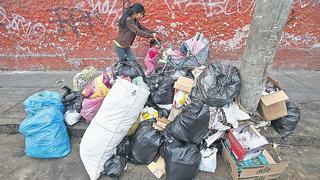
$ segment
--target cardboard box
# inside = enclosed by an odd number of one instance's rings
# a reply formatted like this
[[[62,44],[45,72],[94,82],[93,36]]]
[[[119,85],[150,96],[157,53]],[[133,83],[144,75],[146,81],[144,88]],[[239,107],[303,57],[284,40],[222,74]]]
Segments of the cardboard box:
[[[233,158],[231,154],[231,151],[226,147],[224,143],[222,143],[223,148],[222,153],[223,158],[229,169],[231,176],[233,180],[244,179],[249,180],[247,179],[254,180],[275,179],[279,177],[284,171],[288,165],[288,162],[281,162],[274,149],[270,145],[268,149],[263,151],[263,155],[265,156],[268,161],[269,165],[259,166],[261,167],[249,168],[243,169],[242,171],[238,172],[238,168],[236,162]]]
[[[159,179],[165,174],[165,163],[163,158],[161,157],[160,156],[156,162],[152,162],[147,166],[152,173]]]
[[[185,77],[179,77],[177,81],[175,82],[174,87],[176,89],[182,90],[188,93],[190,93],[192,88],[193,82],[193,80],[189,78]]]
[[[261,116],[266,120],[270,120],[269,121],[277,119],[284,116],[288,115],[286,106],[285,101],[286,100],[290,99],[289,98],[282,90],[281,86],[279,82],[270,77],[268,77],[267,82],[272,82],[275,86],[276,87],[280,89],[280,91],[261,97],[260,102],[258,108],[259,111]]]
[[[245,160],[257,157],[258,156],[263,152],[264,148],[268,143],[267,139],[263,136],[251,125],[244,125],[234,129],[230,129],[227,135],[226,144],[230,147],[231,151],[234,155],[239,161]],[[238,140],[236,136],[235,137],[235,132],[239,132],[244,131],[244,130],[249,132],[250,134],[260,138],[262,139],[261,144],[261,146],[251,149],[245,149],[242,145]]]

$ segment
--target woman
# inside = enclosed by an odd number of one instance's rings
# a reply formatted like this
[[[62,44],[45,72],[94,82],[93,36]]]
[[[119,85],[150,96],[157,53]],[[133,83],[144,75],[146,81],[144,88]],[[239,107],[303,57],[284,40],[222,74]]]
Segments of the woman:
[[[145,11],[143,5],[139,3],[134,3],[133,5],[126,9],[122,17],[120,18],[119,23],[119,28],[118,35],[115,41],[114,40],[115,45],[115,49],[117,54],[120,61],[123,60],[127,59],[127,58],[132,61],[136,61],[135,55],[133,53],[130,47],[132,44],[134,40],[137,35],[142,37],[149,38],[156,38],[157,36],[155,31],[153,31],[149,30],[140,24],[139,21],[143,16],[144,18]]]

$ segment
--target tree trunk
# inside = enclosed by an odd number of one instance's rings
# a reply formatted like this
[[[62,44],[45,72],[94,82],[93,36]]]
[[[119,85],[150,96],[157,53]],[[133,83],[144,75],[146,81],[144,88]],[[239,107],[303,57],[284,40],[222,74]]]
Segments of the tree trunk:
[[[278,44],[279,42],[292,5],[293,0],[257,0],[250,31],[244,54],[242,59],[240,68],[241,80],[240,99],[243,106],[249,111],[254,112],[257,107],[262,94],[263,89],[265,85],[267,77],[267,69],[273,62]]]

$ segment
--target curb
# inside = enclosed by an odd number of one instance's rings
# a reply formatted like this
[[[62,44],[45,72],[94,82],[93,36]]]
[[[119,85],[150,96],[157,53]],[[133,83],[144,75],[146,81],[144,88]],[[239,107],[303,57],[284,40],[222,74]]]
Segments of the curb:
[[[269,142],[270,142],[283,145],[294,146],[307,146],[320,147],[320,137],[308,136],[298,136],[293,134],[286,139],[284,141],[280,135],[278,136],[271,136],[265,135]],[[68,131],[69,135],[73,137],[79,137],[81,138],[84,134],[88,124],[84,122],[80,122],[73,126],[66,126]],[[19,128],[19,124],[2,124],[4,125],[0,125],[0,134],[8,134],[10,135],[19,133],[18,128]]]

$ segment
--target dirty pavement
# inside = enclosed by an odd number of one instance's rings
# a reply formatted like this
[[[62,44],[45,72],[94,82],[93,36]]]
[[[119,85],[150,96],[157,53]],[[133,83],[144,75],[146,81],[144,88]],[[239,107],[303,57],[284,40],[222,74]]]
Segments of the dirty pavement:
[[[90,66],[79,72],[0,72],[0,92],[2,96],[0,112],[0,179],[107,179],[116,177],[123,179],[230,179],[246,178],[265,179],[271,178],[290,179],[318,179],[320,170],[320,154],[318,150],[320,144],[318,118],[320,114],[319,81],[320,71],[271,71],[256,113],[247,113],[239,101],[240,75],[237,67],[229,64],[212,63],[207,65],[207,47],[204,39],[202,48],[195,50],[190,50],[188,42],[184,44],[186,51],[178,53],[169,48],[160,59],[166,63],[146,78],[143,68],[136,62],[122,61],[111,67],[106,67],[102,72]]]

